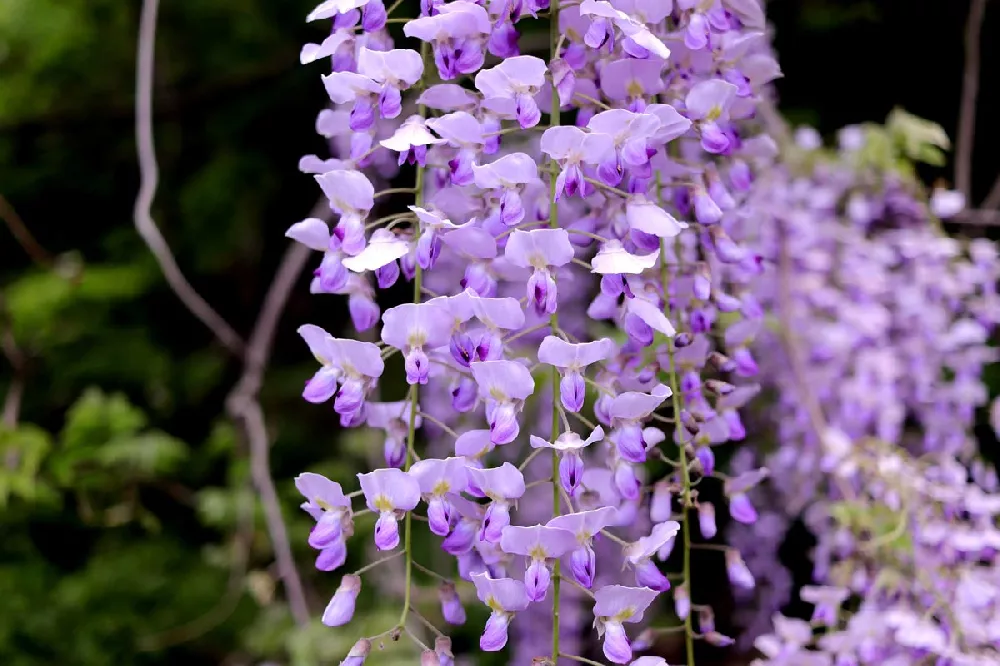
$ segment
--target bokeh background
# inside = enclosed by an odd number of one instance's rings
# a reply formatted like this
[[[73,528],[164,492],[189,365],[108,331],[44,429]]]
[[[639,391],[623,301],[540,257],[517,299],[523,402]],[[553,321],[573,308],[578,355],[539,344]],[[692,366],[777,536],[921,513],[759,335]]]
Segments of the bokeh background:
[[[225,411],[225,400],[243,368],[180,304],[131,224],[138,181],[133,132],[133,103],[139,0],[1,0],[0,5],[0,275],[0,395],[7,399],[0,435],[0,664],[7,666],[73,665],[90,666],[338,663],[358,633],[374,633],[391,624],[397,608],[368,593],[353,627],[331,631],[318,623],[296,631],[276,579],[272,549],[250,479],[247,445]],[[153,212],[193,286],[243,335],[248,335],[287,244],[282,234],[290,224],[307,216],[319,193],[312,179],[295,169],[300,155],[326,151],[312,124],[325,99],[317,68],[298,66],[298,47],[323,35],[303,20],[313,0],[163,0],[160,12],[155,89],[155,132],[162,177]],[[794,124],[810,123],[828,137],[846,123],[882,120],[895,105],[940,124],[954,137],[963,69],[963,32],[969,2],[920,0],[773,0],[767,4],[785,77],[778,85],[781,109]],[[307,468],[345,480],[363,468],[371,442],[341,433],[332,410],[303,403],[298,394],[315,365],[294,329],[309,321],[335,333],[349,327],[341,297],[309,295],[304,274],[283,313],[261,395],[272,445],[270,462],[309,600],[317,617],[340,577],[312,570],[307,515],[298,511],[292,477]],[[983,66],[973,175],[976,201],[984,197],[1000,168],[1000,6],[992,3],[983,31]],[[455,647],[474,646],[482,619],[473,614]],[[951,164],[921,174],[930,182],[951,180]],[[998,446],[983,418],[983,447]],[[963,227],[952,233],[992,233]]]

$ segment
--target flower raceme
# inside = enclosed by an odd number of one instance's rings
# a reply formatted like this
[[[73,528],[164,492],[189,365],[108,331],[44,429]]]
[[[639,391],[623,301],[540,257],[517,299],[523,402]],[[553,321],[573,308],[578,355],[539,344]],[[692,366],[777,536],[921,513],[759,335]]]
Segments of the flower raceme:
[[[754,0],[654,2],[650,0],[521,1],[422,0],[419,15],[404,20],[379,0],[325,0],[308,19],[329,22],[330,37],[302,49],[302,63],[328,62],[322,81],[333,106],[319,114],[317,129],[329,142],[335,158],[304,157],[299,167],[315,178],[336,217],[331,229],[314,217],[291,226],[286,235],[323,254],[310,290],[345,295],[358,332],[380,327],[376,343],[336,338],[309,324],[299,330],[321,367],[303,391],[309,402],[332,401],[343,426],[381,430],[385,466],[357,476],[368,511],[354,512],[338,484],[307,472],[297,482],[316,525],[308,543],[321,552],[316,566],[327,571],[343,566],[355,522],[373,514],[375,547],[403,555],[406,590],[398,632],[419,606],[414,543],[423,524],[449,558],[438,593],[442,617],[451,625],[465,622],[461,590],[474,591],[491,612],[479,642],[482,650],[503,650],[513,627],[519,651],[539,628],[514,617],[554,608],[551,648],[528,656],[551,665],[569,659],[563,635],[578,633],[590,613],[611,662],[628,663],[652,641],[630,641],[624,625],[639,622],[661,595],[690,592],[689,523],[697,514],[706,539],[713,501],[694,490],[697,479],[712,483],[714,447],[745,437],[738,411],[756,392],[747,386],[758,370],[750,349],[765,312],[752,300],[761,258],[740,240],[752,236],[755,214],[748,207],[758,171],[768,168],[776,150],[752,117],[765,85],[781,74],[766,48],[762,15]],[[351,619],[364,574],[377,560],[344,577],[323,619],[335,627]],[[403,399],[382,403],[375,393],[394,355],[400,354],[408,392]],[[727,483],[733,517],[748,523],[755,515],[748,495],[754,482]],[[528,52],[522,21],[550,21],[553,39],[548,51]],[[403,281],[413,284],[413,301],[381,310],[377,294]],[[443,642],[423,647],[421,663],[453,664],[450,642]],[[659,566],[676,544],[685,555],[673,586]],[[344,664],[363,664],[375,638],[357,642]],[[597,603],[587,608],[568,581],[594,593]],[[688,618],[683,626],[688,647],[698,635]],[[650,655],[634,662],[646,666],[664,663]]]

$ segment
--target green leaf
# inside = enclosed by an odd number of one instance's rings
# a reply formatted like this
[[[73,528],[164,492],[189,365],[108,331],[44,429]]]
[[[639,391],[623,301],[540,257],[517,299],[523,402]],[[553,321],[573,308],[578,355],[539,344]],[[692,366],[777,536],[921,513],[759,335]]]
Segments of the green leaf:
[[[95,457],[96,462],[109,467],[114,467],[135,474],[149,476],[168,475],[174,473],[188,456],[187,446],[181,441],[160,432],[151,432],[132,437],[113,440],[100,448]]]

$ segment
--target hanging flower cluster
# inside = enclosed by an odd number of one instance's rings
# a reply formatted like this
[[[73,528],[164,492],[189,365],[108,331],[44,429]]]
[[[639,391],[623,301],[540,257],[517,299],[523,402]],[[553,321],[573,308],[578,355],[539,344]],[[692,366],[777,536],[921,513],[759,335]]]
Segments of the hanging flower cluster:
[[[894,129],[849,127],[841,133],[841,148],[831,155],[815,149],[814,133],[800,130],[793,166],[772,171],[754,194],[762,219],[755,246],[779,268],[759,284],[761,303],[777,316],[781,336],[767,334],[757,340],[763,378],[779,396],[768,412],[780,446],[768,454],[740,451],[736,469],[762,461],[782,482],[753,494],[764,515],[754,526],[733,530],[733,543],[742,549],[752,571],[770,582],[750,632],[768,664],[913,664],[926,662],[984,666],[1000,660],[1000,489],[995,472],[976,459],[975,411],[988,401],[981,371],[997,356],[987,342],[1000,319],[1000,301],[996,292],[1000,264],[993,244],[980,239],[964,245],[942,234],[934,220],[958,213],[953,194],[937,190],[928,204],[911,176],[885,167]],[[790,582],[776,556],[789,522],[801,518],[816,538],[813,575],[816,586],[802,588],[801,599],[815,606],[812,623],[771,616],[790,597]],[[852,617],[841,612],[842,604],[857,608]],[[817,641],[812,628],[826,629]]]
[[[342,426],[384,432],[380,466],[359,475],[355,493],[311,472],[296,479],[315,526],[309,538],[320,571],[343,567],[356,521],[374,519],[374,547],[389,554],[343,577],[322,618],[331,627],[350,622],[365,573],[400,554],[406,586],[398,625],[358,641],[342,664],[358,666],[382,636],[412,636],[425,666],[455,664],[449,638],[420,613],[414,600],[425,576],[437,579],[441,618],[453,625],[466,623],[464,603],[475,598],[489,611],[478,642],[482,651],[501,651],[514,631],[513,664],[601,663],[581,656],[580,636],[591,626],[607,662],[664,666],[650,651],[659,631],[682,631],[689,665],[696,641],[729,646],[691,576],[692,540],[718,538],[717,514],[738,525],[724,551],[727,577],[737,593],[760,596],[768,629],[755,631],[762,664],[914,664],[929,656],[953,664],[983,664],[998,641],[997,476],[973,463],[972,419],[986,397],[978,377],[991,355],[985,341],[1000,317],[1000,264],[990,244],[961,245],[938,234],[916,183],[864,151],[893,144],[874,130],[850,128],[835,159],[818,155],[818,137],[805,131],[784,154],[755,120],[768,84],[781,73],[769,47],[759,0],[421,0],[419,16],[401,17],[402,2],[325,0],[307,18],[332,23],[329,38],[302,48],[302,63],[328,62],[322,81],[331,101],[315,124],[338,158],[303,157],[299,169],[314,176],[336,217],[333,227],[313,218],[292,225],[286,235],[320,253],[310,290],[347,296],[353,326],[375,342],[341,339],[307,323],[299,333],[321,366],[302,392],[309,403],[331,402]],[[800,594],[817,609],[811,623],[771,615],[792,593],[775,554],[789,523],[801,516],[817,536],[814,583]],[[773,429],[778,448],[740,446],[728,475],[715,468],[718,446],[748,440],[745,418],[750,401]],[[401,401],[382,402],[380,380],[394,366],[409,388]],[[415,560],[414,533],[450,555],[433,569]],[[403,282],[412,286],[412,301],[382,310],[377,293]],[[669,605],[680,622],[673,628],[633,627]],[[944,217],[962,206],[946,192],[933,197],[933,213]],[[530,46],[532,19],[548,24],[548,46]],[[410,619],[438,637],[424,644]],[[771,405],[755,400],[763,387],[776,397]]]
[[[626,630],[671,591],[689,641],[731,642],[713,629],[709,608],[699,607],[699,628],[693,623],[688,545],[694,516],[704,537],[714,537],[716,507],[697,496],[697,479],[715,475],[714,446],[746,436],[739,410],[756,392],[757,363],[750,348],[764,318],[752,286],[764,269],[758,253],[734,241],[756,222],[748,201],[756,170],[775,157],[775,144],[752,121],[761,90],[780,70],[766,50],[763,12],[755,0],[653,2],[616,0],[514,2],[424,1],[418,17],[399,19],[378,0],[326,0],[308,18],[333,21],[329,38],[303,48],[302,62],[329,61],[332,72],[321,77],[334,107],[321,113],[316,126],[347,159],[303,158],[300,168],[314,175],[337,218],[332,230],[315,218],[291,226],[288,236],[322,253],[311,291],[348,295],[352,320],[358,331],[377,329],[380,343],[338,339],[309,324],[299,330],[321,367],[302,393],[311,403],[331,400],[342,426],[384,430],[384,467],[357,476],[367,509],[375,518],[375,547],[405,553],[407,596],[397,631],[406,630],[414,567],[410,534],[424,524],[456,562],[441,590],[442,614],[449,621],[465,621],[458,590],[468,588],[491,610],[479,644],[484,651],[502,650],[517,615],[541,608],[555,619],[548,646],[526,657],[549,665],[567,659],[557,610],[585,600],[608,661],[654,666],[663,660],[634,654],[651,644]],[[298,484],[317,523],[308,543],[320,551],[316,566],[327,571],[341,567],[357,513],[337,483],[306,473]],[[379,403],[376,389],[387,359],[401,354],[409,391],[403,402]],[[331,627],[349,622],[363,579],[345,575],[323,618]],[[522,21],[537,18],[550,24],[550,47],[536,55],[521,44]],[[413,283],[413,302],[380,311],[375,294],[402,279]],[[746,494],[750,482],[727,485],[734,519],[756,520]],[[684,541],[683,569],[669,573],[661,570],[677,539]],[[453,663],[449,648],[427,649],[421,663]],[[343,663],[362,664],[372,643],[364,638]],[[412,173],[414,186],[376,189],[386,181]],[[411,196],[405,210],[382,215],[382,207]],[[544,503],[523,501],[537,486],[551,498]],[[392,23],[402,23],[402,35],[389,34]],[[742,584],[753,583],[735,567]]]

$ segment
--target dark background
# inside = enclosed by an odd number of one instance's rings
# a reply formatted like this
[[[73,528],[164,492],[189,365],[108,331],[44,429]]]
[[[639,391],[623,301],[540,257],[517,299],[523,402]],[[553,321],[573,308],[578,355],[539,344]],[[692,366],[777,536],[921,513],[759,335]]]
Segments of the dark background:
[[[133,134],[134,45],[140,5],[135,0],[6,0],[0,4],[0,194],[5,228],[0,226],[0,326],[12,364],[0,362],[0,394],[23,382],[25,398],[17,420],[0,431],[0,665],[255,664],[272,657],[297,664],[339,662],[355,634],[388,626],[395,611],[364,597],[356,631],[313,628],[295,633],[276,584],[267,532],[249,488],[246,444],[225,414],[224,401],[242,367],[174,297],[131,223],[138,181]],[[244,336],[250,330],[286,245],[284,229],[307,215],[320,193],[312,180],[295,169],[300,155],[326,151],[312,124],[326,97],[318,79],[323,65],[298,66],[300,44],[323,39],[321,28],[304,24],[311,0],[162,1],[159,24],[155,97],[157,149],[162,173],[153,213],[193,286]],[[895,105],[940,124],[954,138],[962,78],[966,2],[771,0],[769,9],[784,77],[778,84],[781,109],[791,121],[814,124],[829,140],[843,124],[883,120]],[[306,468],[347,479],[359,465],[366,442],[339,434],[332,410],[306,405],[297,394],[315,366],[294,331],[302,322],[316,323],[335,333],[345,327],[346,309],[338,297],[310,297],[303,275],[282,320],[262,396],[273,442],[271,461],[314,612],[320,611],[339,577],[312,571],[305,516],[297,511],[292,477]],[[998,107],[1000,6],[991,3],[983,32],[982,75],[974,165],[974,202],[983,199],[1000,170]],[[923,172],[928,181],[952,179],[950,166]],[[14,242],[25,227],[38,244]]]

